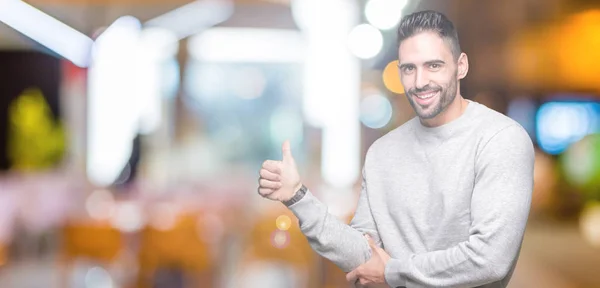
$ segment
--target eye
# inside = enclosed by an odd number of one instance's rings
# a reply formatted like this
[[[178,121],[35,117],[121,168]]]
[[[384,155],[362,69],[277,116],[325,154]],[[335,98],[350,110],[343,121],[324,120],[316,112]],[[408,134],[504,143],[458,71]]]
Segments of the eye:
[[[407,74],[413,71],[414,69],[414,67],[412,66],[405,66],[403,67],[402,68],[402,72],[405,74]]]
[[[437,63],[433,63],[429,65],[429,68],[432,70],[437,70],[441,68],[441,64]]]

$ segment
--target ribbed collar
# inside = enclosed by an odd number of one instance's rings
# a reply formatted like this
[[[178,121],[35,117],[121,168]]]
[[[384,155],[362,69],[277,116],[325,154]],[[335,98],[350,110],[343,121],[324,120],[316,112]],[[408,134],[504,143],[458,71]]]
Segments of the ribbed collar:
[[[418,118],[414,119],[414,130],[418,139],[421,143],[419,144],[428,146],[432,145],[436,146],[440,145],[456,133],[468,127],[473,118],[476,113],[479,103],[466,99],[469,103],[462,114],[457,118],[445,124],[434,127],[428,127],[423,125]]]

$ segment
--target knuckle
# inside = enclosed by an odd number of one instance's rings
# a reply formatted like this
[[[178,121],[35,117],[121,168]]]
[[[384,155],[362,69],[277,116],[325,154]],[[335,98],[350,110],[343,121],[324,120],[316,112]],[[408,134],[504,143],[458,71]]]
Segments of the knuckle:
[[[264,168],[268,170],[270,166],[272,166],[273,163],[272,162],[274,161],[270,160],[266,160],[263,164],[263,168]]]

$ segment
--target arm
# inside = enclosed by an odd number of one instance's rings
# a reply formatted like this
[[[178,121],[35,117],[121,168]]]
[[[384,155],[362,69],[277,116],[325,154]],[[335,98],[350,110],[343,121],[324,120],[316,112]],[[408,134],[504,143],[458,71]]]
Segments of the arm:
[[[367,197],[365,173],[363,169],[363,174],[362,187],[356,211],[350,225],[346,225],[334,216],[328,213],[328,208],[308,191],[302,199],[288,207],[296,216],[299,220],[301,230],[308,240],[312,248],[320,255],[330,260],[344,271],[349,272],[367,261],[371,257],[371,253],[368,243],[363,234],[368,234],[377,241],[379,241],[379,235],[375,226],[369,206]]]
[[[390,259],[385,266],[385,277],[388,284],[393,287],[404,286],[408,287],[477,286],[504,279],[516,262],[521,245],[530,207],[533,182],[534,151],[529,137],[521,127],[514,125],[501,130],[484,146],[476,160],[476,173],[475,184],[471,202],[471,218],[470,239],[448,249]]]

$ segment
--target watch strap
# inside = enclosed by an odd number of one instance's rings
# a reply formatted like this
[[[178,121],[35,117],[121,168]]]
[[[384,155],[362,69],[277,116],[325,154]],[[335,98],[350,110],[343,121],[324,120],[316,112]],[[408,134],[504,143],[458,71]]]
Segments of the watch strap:
[[[304,197],[308,190],[306,186],[302,185],[301,187],[295,194],[292,198],[286,201],[282,201],[283,204],[288,207],[296,203],[302,199]]]

